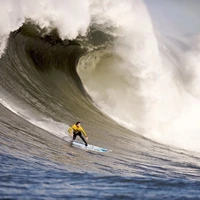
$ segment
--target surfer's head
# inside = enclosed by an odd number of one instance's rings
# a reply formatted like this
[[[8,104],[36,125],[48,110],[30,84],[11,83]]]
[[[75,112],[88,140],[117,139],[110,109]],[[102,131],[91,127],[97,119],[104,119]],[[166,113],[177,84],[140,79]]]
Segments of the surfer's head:
[[[80,121],[76,122],[76,126],[78,127],[82,124],[79,122]]]

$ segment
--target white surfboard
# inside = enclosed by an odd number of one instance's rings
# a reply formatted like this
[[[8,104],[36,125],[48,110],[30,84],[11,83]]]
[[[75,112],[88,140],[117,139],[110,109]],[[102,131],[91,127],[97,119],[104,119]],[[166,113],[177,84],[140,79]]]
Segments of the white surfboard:
[[[74,141],[74,142],[69,141],[71,140],[70,138],[65,136],[66,137],[63,137],[64,140],[72,144],[73,147],[79,148],[85,150],[100,152],[109,152],[113,150],[110,150],[100,147],[88,144],[88,146],[85,146],[85,144],[78,142]]]
[[[85,144],[77,142],[73,141],[75,142],[72,142],[72,146],[82,149],[87,150],[99,152],[109,152],[110,150],[100,147],[88,144],[88,146],[85,146]]]

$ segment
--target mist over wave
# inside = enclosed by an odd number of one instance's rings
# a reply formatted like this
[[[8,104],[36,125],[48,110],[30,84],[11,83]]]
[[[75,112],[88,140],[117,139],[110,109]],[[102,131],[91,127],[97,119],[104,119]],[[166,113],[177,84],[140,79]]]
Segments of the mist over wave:
[[[198,141],[200,128],[198,119],[200,114],[200,106],[198,98],[198,82],[199,78],[198,67],[198,36],[188,35],[185,28],[185,32],[177,28],[172,32],[167,32],[163,33],[159,26],[155,23],[152,29],[152,22],[147,10],[143,4],[135,4],[131,12],[123,11],[130,14],[124,24],[128,24],[129,30],[122,25],[120,30],[124,32],[123,37],[117,38],[113,46],[104,50],[87,55],[81,58],[78,67],[79,74],[88,92],[92,97],[100,108],[110,116],[124,126],[157,141],[187,149],[199,151]],[[169,20],[167,25],[171,31],[173,24]],[[156,18],[154,15],[154,20],[160,20],[160,14]],[[141,12],[134,11],[135,8]],[[159,4],[157,8],[159,11]],[[136,20],[137,18],[141,23]]]
[[[162,15],[155,12],[153,17],[148,3],[152,1],[142,1],[132,0],[123,1],[119,0],[113,1],[98,1],[94,0],[82,1],[57,1],[49,0],[25,1],[22,0],[17,2],[13,1],[0,2],[1,17],[5,20],[0,21],[1,55],[4,52],[7,40],[11,31],[17,30],[25,23],[30,22],[38,27],[38,32],[44,37],[56,29],[61,40],[72,40],[76,39],[87,51],[79,51],[78,56],[73,63],[77,64],[77,70],[84,87],[97,107],[119,123],[128,128],[151,139],[171,145],[191,150],[200,151],[198,143],[200,127],[198,120],[200,113],[199,91],[198,87],[200,80],[200,72],[198,68],[199,58],[199,39],[197,31],[194,35],[188,35],[179,28],[173,29],[172,19],[168,19],[164,30],[174,30],[169,34],[163,31],[159,25],[167,18],[161,18]],[[36,65],[42,62],[35,59],[44,51],[48,52],[48,47],[37,54],[31,50],[28,51]],[[56,54],[52,53],[48,58],[44,56],[43,62],[47,60],[52,56],[58,55],[60,52]],[[160,9],[159,5],[153,11]],[[63,51],[63,55],[67,52]]]

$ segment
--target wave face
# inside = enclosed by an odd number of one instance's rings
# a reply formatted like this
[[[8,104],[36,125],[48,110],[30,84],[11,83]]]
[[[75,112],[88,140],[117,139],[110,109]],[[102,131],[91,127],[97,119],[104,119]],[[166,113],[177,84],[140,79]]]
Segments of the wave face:
[[[1,170],[4,181],[0,185],[0,197],[6,198],[27,197],[27,191],[32,198],[69,198],[117,198],[160,199],[167,196],[170,198],[199,197],[199,159],[199,133],[200,127],[198,120],[200,114],[199,91],[198,86],[200,74],[198,67],[199,51],[199,40],[197,22],[198,11],[194,10],[200,5],[196,1],[192,1],[196,6],[189,6],[185,0],[180,7],[179,2],[173,1],[156,3],[152,0],[140,1],[135,0],[95,1],[90,0],[80,1],[61,1],[46,0],[26,1],[21,0],[17,2],[12,1],[0,2],[1,15],[3,19],[0,23],[0,95],[0,150]],[[99,154],[80,150],[72,147],[60,138],[69,137],[66,130],[79,119],[89,136],[89,143],[113,150],[106,154]],[[185,14],[186,10],[192,12],[192,17]],[[187,24],[185,19],[194,22]],[[83,192],[77,195],[77,189]],[[56,194],[52,191],[57,188]]]

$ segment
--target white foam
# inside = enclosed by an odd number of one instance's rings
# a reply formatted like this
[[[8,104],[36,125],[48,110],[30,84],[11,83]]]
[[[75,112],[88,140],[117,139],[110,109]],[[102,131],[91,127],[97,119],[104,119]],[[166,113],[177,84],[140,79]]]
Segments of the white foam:
[[[197,141],[199,140],[200,124],[198,124],[200,113],[199,90],[200,71],[198,67],[199,59],[199,42],[195,43],[196,49],[186,53],[175,41],[168,41],[174,51],[171,51],[165,44],[166,41],[159,41],[161,46],[162,52],[158,49],[158,43],[153,29],[151,20],[145,7],[142,2],[134,1],[126,1],[123,6],[116,7],[111,5],[107,14],[101,13],[101,19],[109,21],[116,21],[116,26],[121,37],[116,39],[114,48],[105,51],[103,57],[101,52],[92,53],[95,55],[87,55],[79,60],[78,72],[88,92],[100,109],[125,127],[144,135],[156,141],[186,149],[196,151],[200,151],[200,147]],[[185,43],[186,38],[183,39],[184,45],[188,45],[190,42]],[[178,57],[177,61],[175,57]]]
[[[83,35],[85,34],[90,23],[90,1],[86,0],[85,1],[71,0],[61,0],[57,1],[51,0],[20,0],[18,1],[8,0],[6,1],[0,1],[0,16],[2,20],[0,22],[0,37],[1,41],[0,44],[1,54],[5,46],[5,42],[2,42],[2,37],[7,38],[10,32],[18,29],[27,20],[31,20],[42,28],[46,27],[50,30],[54,28],[57,28],[61,38],[65,38],[74,39],[79,35]]]

